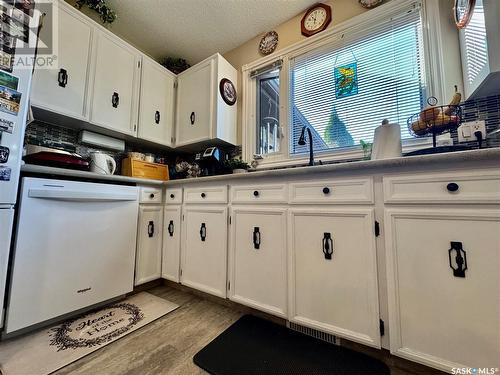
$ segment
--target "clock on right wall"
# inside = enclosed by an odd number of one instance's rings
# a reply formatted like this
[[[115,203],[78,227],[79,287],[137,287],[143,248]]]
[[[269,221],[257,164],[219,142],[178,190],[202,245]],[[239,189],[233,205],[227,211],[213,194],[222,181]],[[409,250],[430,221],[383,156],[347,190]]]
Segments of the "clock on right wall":
[[[366,8],[370,9],[375,7],[379,5],[384,1],[382,0],[359,0],[360,5],[361,5]]]

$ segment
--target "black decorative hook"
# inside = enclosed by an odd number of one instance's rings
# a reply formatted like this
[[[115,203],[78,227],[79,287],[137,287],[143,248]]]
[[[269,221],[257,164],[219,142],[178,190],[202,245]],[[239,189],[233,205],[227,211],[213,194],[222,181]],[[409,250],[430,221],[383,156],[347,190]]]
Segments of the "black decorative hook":
[[[173,237],[174,231],[174,223],[172,219],[169,223],[168,228],[168,230],[170,237]]]
[[[202,242],[203,240],[203,243],[206,239],[206,233],[207,233],[206,229],[206,225],[207,224],[203,223],[201,225],[200,232],[200,236]]]
[[[465,278],[465,271],[468,269],[467,264],[466,250],[463,250],[463,246],[461,242],[451,242],[451,247],[448,251],[449,255],[449,263],[450,267],[453,271],[453,275],[456,277]],[[452,253],[455,253],[453,258]]]
[[[253,236],[253,240],[254,248],[256,249],[260,249],[261,237],[261,235],[259,227],[254,227]]]
[[[324,236],[322,242],[323,248],[322,250],[324,254],[326,260],[330,260],[332,259],[333,249],[333,240],[331,234],[332,233],[324,233]]]

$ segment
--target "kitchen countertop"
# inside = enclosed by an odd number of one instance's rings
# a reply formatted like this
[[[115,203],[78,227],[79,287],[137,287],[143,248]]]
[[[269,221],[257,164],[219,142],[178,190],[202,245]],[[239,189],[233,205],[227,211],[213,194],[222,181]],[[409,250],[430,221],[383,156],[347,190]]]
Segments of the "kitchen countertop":
[[[348,172],[365,170],[372,172],[379,169],[422,167],[433,167],[440,164],[454,163],[461,164],[471,162],[483,161],[491,166],[500,164],[500,148],[485,149],[428,155],[414,156],[377,160],[342,162],[311,167],[307,166],[265,170],[239,174],[232,174],[166,181],[145,179],[116,175],[104,175],[90,172],[26,164],[21,167],[21,172],[47,175],[91,179],[114,182],[133,183],[142,185],[171,186],[206,182],[229,181],[263,177],[280,177],[338,172]]]
[[[81,178],[105,181],[121,183],[134,183],[144,185],[152,185],[163,186],[164,181],[138,178],[116,175],[106,175],[85,171],[51,167],[31,164],[26,164],[21,166],[21,172],[26,173],[32,173],[37,174],[59,176],[63,178],[66,177]]]
[[[420,167],[433,167],[439,164],[455,163],[459,164],[464,163],[482,161],[487,162],[491,167],[496,162],[500,167],[500,147],[494,148],[427,155],[410,156],[378,160],[368,160],[319,165],[312,167],[307,166],[278,169],[265,170],[239,174],[233,174],[203,177],[168,181],[163,183],[167,186],[219,181],[234,180],[263,177],[280,177],[338,172],[347,172],[367,170],[373,173],[374,170],[382,169]]]

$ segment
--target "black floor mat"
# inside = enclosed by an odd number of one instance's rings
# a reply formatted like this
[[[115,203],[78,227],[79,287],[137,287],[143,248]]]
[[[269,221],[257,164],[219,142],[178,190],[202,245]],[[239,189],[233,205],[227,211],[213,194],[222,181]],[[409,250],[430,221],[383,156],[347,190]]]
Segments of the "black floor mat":
[[[245,315],[194,356],[193,360],[196,365],[213,375],[340,375],[390,375],[390,369],[382,362],[369,356],[310,337],[273,323],[250,315]]]

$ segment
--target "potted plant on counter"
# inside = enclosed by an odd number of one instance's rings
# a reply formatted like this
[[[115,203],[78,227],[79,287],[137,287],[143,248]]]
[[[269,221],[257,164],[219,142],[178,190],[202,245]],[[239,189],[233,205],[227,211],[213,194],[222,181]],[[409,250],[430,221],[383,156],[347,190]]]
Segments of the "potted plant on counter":
[[[231,169],[233,174],[244,173],[248,172],[249,165],[241,159],[237,158],[232,158],[234,159],[230,159],[225,162],[225,166],[229,169]]]

